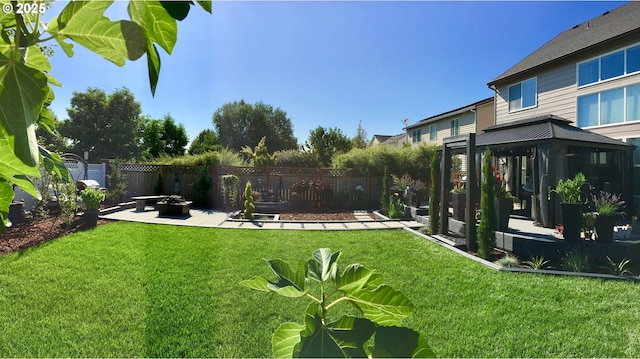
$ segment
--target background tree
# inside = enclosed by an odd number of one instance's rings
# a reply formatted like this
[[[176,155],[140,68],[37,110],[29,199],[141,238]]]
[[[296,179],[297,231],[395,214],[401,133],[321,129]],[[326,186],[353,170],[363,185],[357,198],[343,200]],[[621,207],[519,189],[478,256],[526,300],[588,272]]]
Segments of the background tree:
[[[262,137],[267,137],[266,144],[272,151],[277,151],[298,148],[297,140],[293,135],[293,128],[291,122],[284,111],[279,108],[275,109],[270,105],[259,102],[254,105],[249,104],[242,100],[225,104],[214,113],[212,120],[221,145],[240,152],[244,146],[251,146],[259,142]]]
[[[163,120],[153,119],[146,119],[145,121],[143,138],[146,157],[157,158],[164,154],[172,157],[181,156],[185,154],[185,148],[188,143],[188,137],[183,124],[176,124],[174,119],[170,115],[166,115]]]
[[[168,114],[163,118],[163,131],[162,138],[165,143],[165,147],[164,152],[172,157],[181,156],[185,154],[185,148],[188,143],[188,137],[185,128],[183,124],[176,124],[174,119]]]
[[[219,143],[219,141],[216,132],[210,129],[205,129],[198,134],[192,141],[188,151],[192,155],[199,154],[212,151],[217,151],[223,147]]]
[[[149,158],[156,158],[160,156],[164,151],[166,145],[163,139],[163,125],[161,120],[147,118],[145,122],[143,134],[143,139],[145,151],[144,157]]]
[[[143,119],[140,115],[142,106],[135,99],[134,95],[126,88],[118,89],[108,96],[103,90],[96,88],[89,88],[85,93],[74,92],[71,102],[71,107],[67,109],[69,119],[62,122],[60,133],[69,139],[71,151],[83,157],[84,151],[89,151],[90,159],[94,160],[111,158],[136,159],[141,158],[141,149],[140,145],[143,126]]]
[[[352,147],[352,141],[337,128],[327,129],[319,125],[316,129],[310,131],[310,135],[304,147],[313,152],[320,166],[329,166],[332,162],[332,157],[336,154],[349,152]]]
[[[356,135],[352,138],[352,148],[366,148],[368,145],[368,136],[367,132],[362,126],[362,121],[360,121],[358,127],[356,131]]]

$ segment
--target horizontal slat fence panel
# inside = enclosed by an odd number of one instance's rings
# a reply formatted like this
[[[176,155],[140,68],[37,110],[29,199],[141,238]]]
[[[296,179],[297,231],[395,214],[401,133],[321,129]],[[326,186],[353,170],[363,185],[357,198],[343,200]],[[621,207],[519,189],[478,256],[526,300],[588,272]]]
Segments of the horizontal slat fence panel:
[[[348,208],[373,208],[378,206],[379,198],[382,191],[382,177],[366,175],[350,169],[318,168],[286,167],[243,167],[217,166],[212,169],[209,174],[213,180],[211,195],[215,208],[239,209],[243,204],[244,187],[247,181],[251,181],[254,191],[272,192],[278,199],[293,202],[311,204],[318,202],[319,198],[316,194],[307,191],[293,195],[292,187],[297,183],[304,180],[321,180],[328,184],[332,192],[331,197],[325,197],[325,206]],[[190,200],[196,195],[192,184],[198,180],[199,174],[198,167],[139,164],[120,164],[120,171],[126,176],[128,187],[128,197],[134,196],[154,194],[159,175],[162,175],[162,194],[173,194],[177,193]],[[230,208],[225,202],[223,196],[222,179],[223,175],[233,175],[239,177],[235,208]],[[180,184],[176,187],[176,174]]]

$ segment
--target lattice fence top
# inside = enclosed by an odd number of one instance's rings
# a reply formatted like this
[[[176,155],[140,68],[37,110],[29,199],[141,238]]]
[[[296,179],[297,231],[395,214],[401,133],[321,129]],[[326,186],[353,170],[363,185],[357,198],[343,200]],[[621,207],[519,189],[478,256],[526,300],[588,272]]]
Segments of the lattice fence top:
[[[348,177],[361,176],[361,174],[354,170],[350,169],[324,168],[292,167],[244,167],[222,166],[218,166],[218,175],[257,175],[280,176],[291,176],[312,178],[327,177]]]
[[[121,171],[126,172],[156,172],[156,173],[161,171],[161,165],[149,164],[120,164],[119,167]]]

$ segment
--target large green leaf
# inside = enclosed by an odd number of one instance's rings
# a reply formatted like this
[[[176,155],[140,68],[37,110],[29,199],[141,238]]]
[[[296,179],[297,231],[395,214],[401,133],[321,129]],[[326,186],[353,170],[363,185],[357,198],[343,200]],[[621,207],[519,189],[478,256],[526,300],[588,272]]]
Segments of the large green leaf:
[[[359,264],[353,264],[348,266],[340,276],[336,280],[336,288],[346,293],[353,293],[361,290],[364,288],[376,288],[382,284],[383,276]]]
[[[189,12],[192,1],[173,1],[160,1],[161,4],[165,9],[168,14],[175,19],[180,20],[184,20],[187,16]]]
[[[73,44],[64,41],[65,38],[61,36],[56,36],[59,32],[58,18],[54,17],[49,23],[47,28],[47,32],[54,36],[54,39],[60,47],[65,53],[68,57],[72,57],[74,55],[73,48]]]
[[[336,270],[335,264],[340,256],[342,252],[338,251],[332,254],[329,248],[321,248],[313,252],[312,259],[308,260],[308,269],[310,278],[322,282],[328,280],[333,270]]]
[[[69,183],[73,181],[73,179],[68,169],[63,162],[61,157],[57,153],[49,151],[42,147],[39,147],[40,155],[46,170],[49,172],[53,172],[53,174],[63,182],[67,182]]]
[[[14,136],[14,140],[12,152],[23,162],[27,165],[33,167],[37,164],[38,158],[37,142],[35,134],[35,125],[49,91],[45,74],[40,71],[26,66],[20,62],[15,62],[0,53],[0,125],[4,127],[9,136]]]
[[[31,45],[27,50],[26,55],[26,60],[25,62],[26,66],[43,72],[51,72],[52,68],[47,57],[43,54],[39,47],[35,45]]]
[[[403,327],[377,327],[375,334],[375,338],[374,345],[369,347],[371,357],[400,358],[422,358],[435,357],[435,355],[429,346],[419,333],[409,328]]]
[[[2,178],[0,178],[0,234],[4,232],[6,227],[11,225],[8,219],[8,212],[10,204],[13,199],[14,194],[11,185]]]
[[[306,263],[303,259],[298,262],[298,266],[295,271],[285,262],[279,259],[269,260],[264,260],[278,278],[275,282],[271,282],[262,277],[258,277],[248,280],[241,281],[240,284],[251,289],[268,292],[273,292],[286,297],[300,297],[306,294],[305,287]]]
[[[161,60],[155,45],[149,42],[149,46],[147,50],[147,59],[148,73],[151,91],[154,96],[159,79],[159,75],[161,66]]]
[[[300,349],[300,357],[365,357],[366,353],[364,349],[364,345],[371,337],[375,331],[375,324],[365,318],[360,318],[349,316],[344,316],[334,322],[325,324],[321,318],[320,313],[313,313],[313,310],[308,310],[305,317],[306,330],[302,332],[302,339]]]
[[[305,287],[306,273],[306,263],[304,260],[300,260],[296,270],[294,270],[285,262],[279,259],[268,260],[266,258],[265,261],[277,277],[278,281],[272,285],[281,288],[291,286],[300,291],[304,291]]]
[[[197,1],[203,9],[209,13],[212,13],[212,1],[210,0],[199,0]]]
[[[161,46],[167,53],[171,54],[177,39],[177,33],[178,29],[176,20],[168,14],[164,7],[159,1],[130,1],[128,8],[129,15],[134,22],[141,26],[149,42],[154,42]]]
[[[372,290],[362,290],[351,293],[347,293],[347,298],[361,310],[364,316],[379,325],[386,326],[400,325],[402,320],[410,315],[413,307],[413,305],[409,299],[400,292],[387,285],[382,285]]]
[[[272,350],[275,358],[292,358],[294,355],[295,347],[301,340],[301,332],[306,328],[298,323],[288,322],[281,324],[275,332],[272,338]]]
[[[104,11],[110,6],[113,1],[80,1],[70,2],[62,11],[57,19],[58,25],[58,34],[65,36],[110,61],[120,66],[124,65],[126,59],[135,60],[142,56],[147,51],[147,41],[142,27],[134,22],[125,20],[112,21],[103,15]]]

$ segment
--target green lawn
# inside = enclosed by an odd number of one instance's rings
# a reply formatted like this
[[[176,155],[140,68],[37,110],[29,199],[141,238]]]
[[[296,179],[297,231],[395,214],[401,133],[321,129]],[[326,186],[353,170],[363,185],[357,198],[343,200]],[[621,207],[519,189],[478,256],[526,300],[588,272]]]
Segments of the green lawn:
[[[307,303],[239,287],[238,281],[270,273],[261,258],[281,258],[290,262],[307,257],[317,248],[326,247],[344,252],[339,262],[344,265],[359,262],[384,274],[385,281],[408,296],[415,303],[414,315],[404,324],[422,332],[437,355],[443,357],[640,357],[640,285],[630,282],[496,272],[405,231],[285,231],[209,229],[125,223],[113,223],[0,258],[0,357],[269,357],[271,333],[284,321],[300,322]]]

